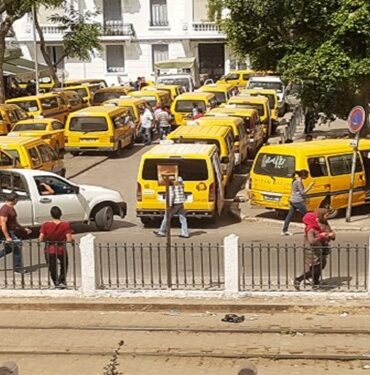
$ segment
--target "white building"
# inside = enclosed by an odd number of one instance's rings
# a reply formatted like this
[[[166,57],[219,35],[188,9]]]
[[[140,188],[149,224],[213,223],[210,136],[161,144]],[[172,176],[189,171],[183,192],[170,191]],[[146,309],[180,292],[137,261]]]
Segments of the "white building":
[[[235,60],[230,59],[230,55],[225,38],[215,23],[208,20],[207,9],[207,0],[70,0],[83,11],[100,9],[99,22],[103,24],[104,34],[102,41],[103,49],[88,61],[65,60],[58,67],[66,70],[68,79],[77,78],[104,78],[111,84],[117,84],[119,75],[124,81],[135,80],[137,76],[144,76],[148,79],[154,79],[153,65],[157,61],[182,57],[196,57],[200,73],[207,73],[211,77],[216,78],[235,67]],[[40,9],[38,15],[48,45],[55,59],[62,54],[62,35],[58,25],[52,24],[47,18],[59,11]],[[14,27],[17,39],[22,46],[25,57],[33,59],[33,38],[32,19],[26,17],[16,23]]]

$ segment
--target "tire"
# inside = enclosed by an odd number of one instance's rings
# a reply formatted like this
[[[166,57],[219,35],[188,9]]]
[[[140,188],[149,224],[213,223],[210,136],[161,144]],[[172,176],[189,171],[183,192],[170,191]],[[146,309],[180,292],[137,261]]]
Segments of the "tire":
[[[132,148],[133,148],[135,141],[135,136],[136,135],[132,134],[130,142],[127,146],[127,148],[131,149]]]
[[[113,224],[114,218],[113,208],[110,206],[104,206],[95,213],[95,217],[94,217],[97,229],[100,231],[110,231],[111,228]]]
[[[112,156],[116,158],[120,157],[122,154],[122,145],[120,141],[117,146],[117,150],[113,152]]]
[[[71,153],[70,151],[71,155],[75,157],[79,155],[80,153],[76,151],[71,151]]]
[[[148,217],[140,217],[141,222],[145,228],[146,227],[148,226],[152,223],[152,219]]]

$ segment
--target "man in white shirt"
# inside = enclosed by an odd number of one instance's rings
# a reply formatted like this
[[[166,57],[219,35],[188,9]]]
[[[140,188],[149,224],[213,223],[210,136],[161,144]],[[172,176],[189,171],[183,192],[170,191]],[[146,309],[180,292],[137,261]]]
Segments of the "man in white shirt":
[[[154,120],[153,116],[151,112],[148,108],[141,108],[140,111],[141,128],[140,131],[144,138],[144,142],[147,146],[151,144],[153,120]]]

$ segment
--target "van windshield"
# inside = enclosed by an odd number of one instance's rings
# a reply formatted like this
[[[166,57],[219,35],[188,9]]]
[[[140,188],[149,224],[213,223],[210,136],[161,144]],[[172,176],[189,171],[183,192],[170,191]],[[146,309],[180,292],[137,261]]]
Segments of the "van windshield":
[[[140,98],[144,99],[151,107],[155,107],[157,103],[157,98],[154,96],[140,96]]]
[[[178,112],[192,113],[192,111],[194,107],[193,105],[196,104],[197,107],[203,110],[203,113],[205,113],[206,107],[205,102],[201,100],[179,100],[176,102],[175,111]]]
[[[120,98],[123,94],[119,92],[99,92],[94,95],[94,99],[93,100],[94,104],[99,104],[105,101],[112,99]]]
[[[157,82],[158,84],[171,85],[177,85],[181,86],[186,87],[187,91],[189,88],[189,80],[186,78],[168,78],[170,77],[164,78],[164,77],[162,78],[158,78]]]
[[[295,156],[272,154],[260,153],[258,157],[253,171],[257,174],[275,177],[292,177],[295,170]]]
[[[276,104],[275,97],[273,94],[255,93],[249,95],[254,96],[258,96],[260,95],[265,97],[268,98],[269,102],[269,105],[271,109],[275,108]]]
[[[237,106],[235,107],[242,108],[252,108],[257,109],[259,116],[261,117],[265,116],[265,113],[263,104],[258,104],[250,103],[244,102],[246,103],[229,103]]]
[[[32,123],[30,124],[19,124],[14,126],[12,130],[13,131],[45,131],[46,129],[46,124],[42,123]]]
[[[66,91],[74,91],[82,98],[87,98],[88,96],[88,92],[86,88],[72,88],[70,89],[63,89]]]
[[[144,165],[142,175],[143,180],[158,180],[157,170],[157,166],[165,164],[171,165],[176,164],[178,165],[179,175],[185,181],[201,181],[208,180],[208,170],[206,160],[184,159],[146,159]]]
[[[28,101],[18,101],[15,103],[25,111],[28,112],[35,112],[39,110],[38,104],[36,100],[30,100]]]
[[[221,92],[210,92],[215,95],[215,98],[218,105],[221,104],[226,103],[227,100],[226,95],[225,93]]]
[[[255,88],[270,89],[275,90],[279,93],[282,93],[283,91],[283,84],[280,82],[273,82],[265,81],[263,82],[259,81],[255,81],[251,80],[253,81],[249,81],[248,88]]]
[[[74,117],[76,118],[72,118],[69,129],[70,131],[85,132],[94,132],[107,131],[108,129],[108,125],[106,119],[103,117]]]

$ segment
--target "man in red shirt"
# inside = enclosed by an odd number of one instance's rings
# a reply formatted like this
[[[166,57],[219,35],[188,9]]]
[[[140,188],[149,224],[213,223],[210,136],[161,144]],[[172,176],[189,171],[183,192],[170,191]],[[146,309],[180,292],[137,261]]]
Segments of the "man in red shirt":
[[[24,232],[28,235],[32,232],[30,228],[25,228],[17,222],[17,214],[14,208],[17,202],[18,195],[14,192],[7,195],[5,203],[0,210],[0,223],[2,234],[5,238],[4,250],[0,251],[0,258],[12,252],[13,252],[13,268],[14,272],[24,273],[22,262],[22,241],[17,237],[16,232],[18,229]]]
[[[40,231],[39,242],[45,242],[45,257],[48,265],[51,278],[55,286],[62,289],[66,288],[66,279],[68,267],[68,255],[66,247],[66,242],[73,242],[72,234],[73,232],[69,222],[63,221],[61,220],[62,212],[59,207],[53,206],[50,212],[52,220],[42,224]],[[58,269],[57,265],[59,259],[60,271],[58,278]]]

